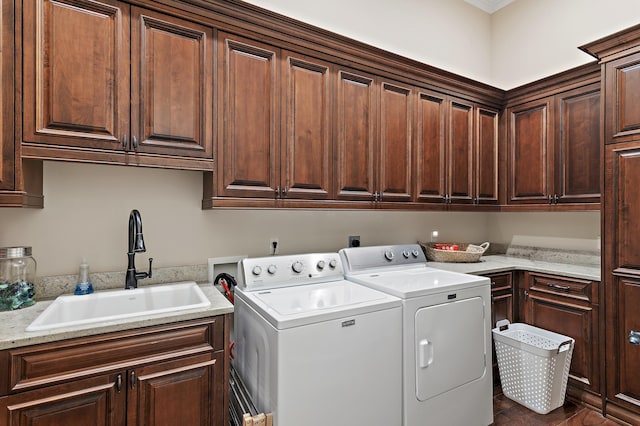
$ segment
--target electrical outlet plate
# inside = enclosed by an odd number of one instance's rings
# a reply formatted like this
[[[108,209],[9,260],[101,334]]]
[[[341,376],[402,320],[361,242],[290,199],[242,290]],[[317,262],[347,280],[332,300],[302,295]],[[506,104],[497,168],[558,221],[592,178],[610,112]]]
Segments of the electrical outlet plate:
[[[272,237],[269,241],[269,252],[268,250],[269,255],[275,255],[279,253],[280,249],[279,241],[278,238]],[[275,242],[276,246],[275,250],[274,251],[273,245]]]
[[[360,236],[349,236],[348,239],[348,243],[349,243],[348,247],[359,247],[361,242],[360,240]]]

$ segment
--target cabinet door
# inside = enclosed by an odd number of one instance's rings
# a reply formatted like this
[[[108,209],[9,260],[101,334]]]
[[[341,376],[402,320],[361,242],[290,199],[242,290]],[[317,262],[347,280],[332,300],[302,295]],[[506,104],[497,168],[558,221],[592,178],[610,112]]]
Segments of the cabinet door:
[[[373,201],[375,189],[377,140],[376,135],[376,87],[372,76],[358,74],[344,70],[339,70],[337,74],[337,84],[335,110],[335,158],[337,170],[335,170],[336,198],[344,200],[360,200]]]
[[[415,177],[415,192],[417,201],[441,203],[445,201],[446,191],[446,124],[446,100],[444,96],[435,93],[422,91],[418,93],[415,147],[416,154]]]
[[[570,91],[557,96],[558,119],[556,140],[555,193],[559,203],[574,202],[600,202],[600,84],[595,84]]]
[[[605,88],[607,95],[605,109],[605,144],[623,142],[628,141],[640,134],[640,103],[637,99],[640,88],[640,52],[620,59],[609,62],[605,67]]]
[[[604,278],[608,285],[605,288],[606,312],[605,322],[607,326],[606,343],[607,399],[640,415],[640,347],[630,338],[631,331],[640,331],[640,253],[640,242],[637,237],[640,233],[640,192],[637,187],[640,180],[640,141],[621,144],[610,144],[605,147],[604,231]]]
[[[640,363],[640,346],[633,337],[640,333],[640,314],[638,310],[640,303],[640,276],[635,278],[615,277],[614,282],[615,299],[617,308],[617,317],[612,330],[613,339],[608,340],[616,346],[608,345],[607,356],[608,376],[608,396],[622,402],[627,406],[631,405],[634,411],[640,412],[640,371],[638,367]]]
[[[456,100],[452,100],[449,107],[449,129],[447,150],[448,166],[448,194],[450,198],[450,202],[457,203],[473,203],[473,165],[474,151],[473,142],[474,138],[473,127],[473,105]]]
[[[117,426],[125,424],[125,402],[126,389],[124,388],[123,375],[113,374],[75,381],[64,385],[54,386],[0,398],[0,424],[8,426],[29,426],[33,425],[44,426],[76,425]]]
[[[213,29],[207,26],[132,6],[131,15],[132,27],[131,77],[132,91],[131,147],[134,151],[169,155],[212,158],[213,110],[212,90],[213,86],[212,68],[213,60]]]
[[[218,352],[212,360],[210,354],[138,368],[129,372],[128,385],[129,389],[128,404],[128,425],[140,426],[144,425],[171,426],[178,424],[187,426],[222,426],[227,424],[222,402],[222,396],[216,386],[217,382],[223,383],[222,352]]]
[[[265,44],[231,35],[219,33],[218,90],[220,94],[221,132],[218,137],[217,158],[215,167],[218,178],[218,195],[247,197],[270,198],[275,199],[280,180],[279,171],[279,155],[277,63],[278,50]]]
[[[124,149],[122,142],[128,133],[130,92],[129,57],[129,6],[113,0],[92,1],[88,0],[34,0],[23,2],[24,8],[23,49],[24,75],[23,140],[27,142],[116,150]]]
[[[15,167],[14,108],[14,68],[13,55],[14,7],[12,1],[3,1],[0,5],[0,116],[0,169],[0,190],[11,190],[15,189],[14,179]]]
[[[313,58],[309,58],[290,52],[283,52],[284,61],[283,78],[283,126],[285,133],[283,142],[281,166],[282,174],[283,198],[329,199],[331,195],[332,170],[331,103],[332,79],[331,64]]]
[[[548,203],[551,192],[550,185],[553,176],[552,172],[553,147],[551,143],[553,124],[553,105],[552,98],[546,98],[541,100],[527,103],[507,110],[508,119],[509,181],[509,203]]]
[[[474,167],[475,173],[475,202],[478,204],[498,204],[499,200],[498,184],[499,178],[498,141],[498,121],[499,115],[497,111],[490,109],[480,107],[476,109],[476,151]]]
[[[378,164],[379,174],[378,190],[383,201],[411,201],[412,164],[412,129],[413,107],[414,101],[412,88],[395,83],[381,82],[379,93],[379,160]]]

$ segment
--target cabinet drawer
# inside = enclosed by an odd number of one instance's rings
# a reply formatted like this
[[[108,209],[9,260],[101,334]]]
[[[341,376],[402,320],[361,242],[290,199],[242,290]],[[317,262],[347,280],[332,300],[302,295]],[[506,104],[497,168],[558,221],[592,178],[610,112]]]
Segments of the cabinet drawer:
[[[76,380],[80,378],[165,360],[214,351],[223,349],[224,335],[224,317],[217,317],[180,323],[67,340],[58,342],[8,350],[9,376],[9,387],[0,389],[0,394],[9,393]]]
[[[528,290],[536,291],[558,295],[574,299],[581,300],[598,304],[596,286],[594,281],[581,279],[560,277],[534,273],[527,273],[527,284]]]
[[[503,273],[486,275],[491,281],[491,290],[492,294],[506,290],[511,290],[513,285],[513,272],[507,272]]]

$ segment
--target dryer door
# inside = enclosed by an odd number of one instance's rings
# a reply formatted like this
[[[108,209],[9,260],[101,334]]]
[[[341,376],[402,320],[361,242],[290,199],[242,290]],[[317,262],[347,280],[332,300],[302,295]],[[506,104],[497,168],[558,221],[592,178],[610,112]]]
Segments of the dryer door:
[[[424,401],[482,377],[485,373],[487,366],[487,355],[485,351],[485,334],[488,319],[484,318],[484,306],[482,297],[471,298],[422,308],[417,311],[415,316],[416,386],[416,396],[418,400]]]

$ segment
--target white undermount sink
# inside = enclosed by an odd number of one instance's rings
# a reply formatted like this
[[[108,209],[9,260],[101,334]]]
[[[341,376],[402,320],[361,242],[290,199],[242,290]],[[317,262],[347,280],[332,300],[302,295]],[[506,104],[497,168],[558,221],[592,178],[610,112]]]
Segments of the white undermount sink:
[[[183,283],[164,284],[128,290],[100,291],[92,294],[78,296],[74,295],[60,296],[50,305],[27,327],[25,331],[35,331],[89,324],[155,314],[177,312],[190,309],[203,308],[210,306],[210,302],[201,289],[195,282],[181,282]]]

